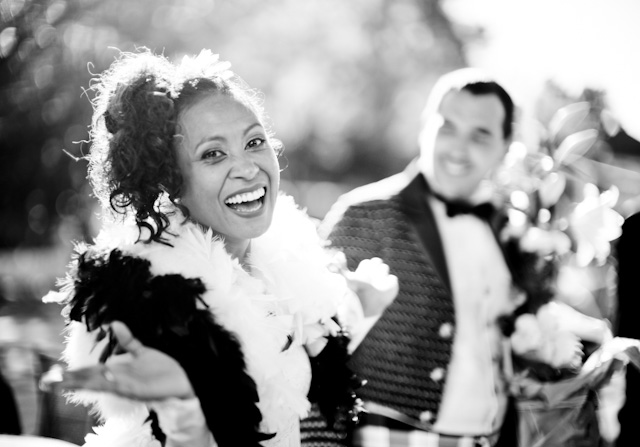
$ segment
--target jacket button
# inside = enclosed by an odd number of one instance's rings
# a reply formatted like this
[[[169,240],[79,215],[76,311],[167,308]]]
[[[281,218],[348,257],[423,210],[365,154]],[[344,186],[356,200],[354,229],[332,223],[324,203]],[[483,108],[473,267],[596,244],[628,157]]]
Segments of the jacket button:
[[[440,337],[444,339],[448,339],[452,337],[454,328],[453,324],[446,322],[448,323],[443,323],[439,328],[438,332]]]
[[[433,381],[438,382],[444,378],[444,369],[440,367],[437,367],[432,370],[430,374],[430,377]]]
[[[432,412],[427,410],[421,413],[420,413],[419,417],[420,421],[425,422],[431,422],[432,418],[433,418],[433,414]]]

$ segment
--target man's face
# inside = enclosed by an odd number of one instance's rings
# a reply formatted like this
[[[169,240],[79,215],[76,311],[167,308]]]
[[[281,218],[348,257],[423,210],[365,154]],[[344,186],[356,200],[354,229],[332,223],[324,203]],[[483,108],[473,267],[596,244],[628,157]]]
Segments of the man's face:
[[[428,176],[433,188],[442,195],[451,200],[467,200],[474,194],[482,180],[488,177],[493,169],[499,165],[507,150],[508,142],[505,138],[502,129],[505,116],[505,110],[499,98],[494,94],[475,95],[465,90],[448,92],[443,98],[436,114],[428,117],[421,138],[422,154],[428,167]]]

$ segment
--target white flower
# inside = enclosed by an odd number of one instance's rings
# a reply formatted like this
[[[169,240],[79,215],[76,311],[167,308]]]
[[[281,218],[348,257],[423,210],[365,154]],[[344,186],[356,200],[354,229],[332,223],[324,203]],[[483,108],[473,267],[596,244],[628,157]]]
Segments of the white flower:
[[[185,78],[189,78],[193,77],[202,76],[210,78],[216,76],[226,80],[234,75],[230,69],[231,65],[230,62],[219,60],[219,55],[213,53],[209,50],[202,50],[196,57],[184,56],[179,67]]]
[[[545,363],[556,368],[577,368],[581,365],[583,356],[582,345],[579,338],[570,331],[562,330],[558,330],[555,334],[553,340],[547,338],[547,342],[545,345],[546,350],[543,356]]]
[[[571,243],[569,238],[564,232],[557,230],[544,230],[537,227],[530,227],[524,234],[520,241],[520,248],[526,252],[533,253],[537,253],[543,256],[555,253],[555,254],[562,255],[570,251]]]
[[[566,331],[570,332],[578,337],[582,340],[601,344],[610,338],[611,332],[605,321],[583,314],[570,306],[561,302],[550,302],[541,308],[537,315],[543,314],[544,318],[553,319],[556,323],[559,331]]]
[[[584,186],[584,200],[576,205],[574,212],[570,215],[570,226],[577,242],[576,258],[579,265],[586,266],[594,259],[600,262],[604,262],[610,253],[610,242],[620,236],[624,218],[612,208],[618,197],[618,190],[614,187],[600,194],[597,187],[591,183]]]
[[[526,314],[519,316],[515,323],[515,331],[511,336],[512,349],[514,353],[528,359],[538,361],[556,368],[578,368],[582,361],[583,354],[581,341],[591,341],[597,343],[601,343],[610,337],[610,332],[604,321],[582,314],[564,303],[550,302],[539,309],[536,315]]]
[[[532,314],[523,314],[516,319],[515,326],[515,331],[511,337],[512,350],[517,354],[523,356],[536,351],[542,346],[543,337],[536,316]]]
[[[542,206],[547,209],[556,204],[565,190],[566,184],[566,179],[565,175],[559,172],[552,172],[542,179],[540,183],[538,193],[540,200]]]

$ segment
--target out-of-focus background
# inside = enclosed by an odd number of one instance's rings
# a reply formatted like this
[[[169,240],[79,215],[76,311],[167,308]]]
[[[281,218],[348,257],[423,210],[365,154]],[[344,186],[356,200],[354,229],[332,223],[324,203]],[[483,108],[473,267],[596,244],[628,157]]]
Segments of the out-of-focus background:
[[[288,166],[283,173],[283,187],[315,217],[322,218],[339,193],[399,171],[416,155],[419,116],[430,87],[441,73],[471,64],[491,70],[509,88],[520,107],[518,140],[535,149],[552,115],[562,106],[583,100],[592,104],[591,125],[599,128],[602,136],[589,155],[589,168],[599,187],[618,186],[621,195],[616,208],[624,217],[640,207],[640,81],[640,59],[638,55],[640,2],[633,0],[284,0],[0,0],[0,366],[19,396],[24,433],[38,433],[41,404],[34,384],[41,366],[39,354],[55,359],[60,355],[63,325],[58,305],[43,305],[40,300],[64,272],[74,240],[90,240],[95,235],[97,210],[86,180],[86,164],[81,157],[90,150],[87,131],[91,113],[90,94],[84,94],[92,80],[122,52],[145,46],[174,59],[208,48],[221,55],[251,86],[261,90],[277,137],[284,141]]]

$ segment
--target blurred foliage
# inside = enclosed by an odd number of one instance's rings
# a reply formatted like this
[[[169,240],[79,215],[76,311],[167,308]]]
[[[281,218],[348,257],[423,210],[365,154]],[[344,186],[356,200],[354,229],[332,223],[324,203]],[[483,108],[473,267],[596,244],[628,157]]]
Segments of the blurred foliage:
[[[263,91],[276,135],[285,142],[288,167],[283,174],[284,183],[312,213],[320,216],[341,188],[335,188],[336,181],[348,188],[398,171],[415,154],[420,112],[430,87],[440,74],[464,65],[461,43],[437,0],[272,0],[268,2],[253,0],[0,0],[0,204],[0,248],[49,245],[92,236],[91,219],[95,209],[86,180],[86,162],[67,156],[62,149],[79,158],[89,150],[87,131],[91,113],[90,98],[83,94],[93,76],[107,67],[119,52],[146,46],[173,59],[207,48],[221,54],[250,85]]]
[[[605,91],[586,87],[578,94],[570,94],[554,82],[550,81],[545,84],[535,106],[535,111],[539,126],[538,131],[539,144],[549,153],[562,149],[560,143],[572,134],[574,140],[582,138],[581,155],[573,158],[565,165],[568,172],[574,180],[567,183],[567,188],[577,201],[583,199],[583,184],[587,182],[592,183],[602,191],[615,187],[619,192],[619,198],[615,206],[617,211],[626,217],[640,210],[640,143],[625,132],[609,108]]]
[[[507,223],[499,236],[505,247],[505,252],[515,282],[527,295],[526,311],[533,314],[553,299],[563,301],[587,314],[599,318],[613,318],[614,295],[611,282],[613,271],[612,242],[620,236],[623,217],[613,209],[620,197],[618,188],[612,183],[605,187],[598,169],[588,170],[589,163],[602,156],[605,132],[599,129],[602,121],[593,119],[594,105],[586,100],[560,107],[542,129],[542,135],[538,145],[529,147],[520,142],[513,142],[495,179],[496,191],[507,212]]]

